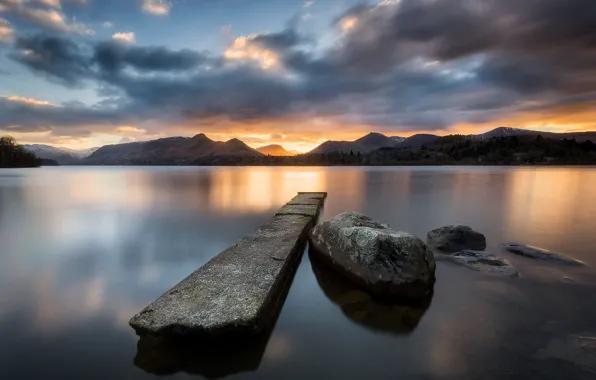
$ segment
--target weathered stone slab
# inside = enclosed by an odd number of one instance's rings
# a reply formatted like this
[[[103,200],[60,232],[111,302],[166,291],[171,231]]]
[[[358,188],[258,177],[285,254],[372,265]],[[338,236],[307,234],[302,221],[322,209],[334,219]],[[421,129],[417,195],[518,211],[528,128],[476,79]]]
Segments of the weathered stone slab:
[[[307,194],[298,194],[298,195],[288,202],[287,205],[318,205],[322,202],[323,198],[314,198],[311,196]]]
[[[530,258],[543,260],[565,265],[580,266],[585,266],[585,263],[572,257],[563,254],[532,246],[514,243],[501,244],[501,247],[512,253]]]
[[[279,216],[284,215],[299,215],[313,217],[318,217],[319,205],[304,205],[300,204],[298,205],[286,204],[279,209],[275,214]]]
[[[435,253],[435,259],[439,261],[449,262],[455,264],[469,268],[480,272],[498,274],[511,277],[519,277],[519,272],[504,258],[495,256],[484,251],[467,250],[463,250],[452,254],[447,254]]]
[[[324,200],[327,196],[327,193],[325,192],[298,192],[298,196],[300,196],[308,198]]]
[[[132,318],[129,323],[138,334],[190,335],[195,334],[214,336],[229,335],[258,334],[272,323],[274,312],[295,271],[306,242],[308,233],[314,224],[320,205],[305,205],[308,209],[295,209],[299,206],[284,206],[280,210],[286,210],[281,214],[277,214],[272,220],[221,253],[164,294]]]

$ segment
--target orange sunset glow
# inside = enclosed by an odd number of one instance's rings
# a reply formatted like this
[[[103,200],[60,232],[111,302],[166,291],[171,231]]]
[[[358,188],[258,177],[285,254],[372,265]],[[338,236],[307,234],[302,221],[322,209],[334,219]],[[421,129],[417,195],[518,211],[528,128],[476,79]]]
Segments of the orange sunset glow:
[[[90,9],[101,15],[103,7],[95,2],[77,7],[65,7],[61,1],[27,2],[1,1],[0,7],[0,86],[0,133],[15,137],[20,143],[83,150],[107,145],[149,141],[177,136],[190,137],[203,133],[216,142],[238,139],[254,149],[274,144],[294,152],[307,153],[327,141],[353,141],[374,131],[389,136],[480,134],[501,127],[550,132],[595,131],[596,78],[592,53],[580,25],[568,26],[566,20],[556,18],[538,19],[536,7],[492,2],[454,0],[458,5],[449,19],[445,15],[447,0],[410,2],[390,0],[334,8],[317,1],[297,3],[293,11],[279,9],[279,16],[258,15],[259,23],[245,24],[242,18],[221,20],[221,24],[187,24],[188,33],[154,33],[147,23],[162,22],[172,27],[184,24],[184,15],[193,12],[193,5],[178,6],[166,1],[144,1],[134,21],[122,24],[115,20],[95,21],[80,18]],[[507,28],[512,21],[529,27]],[[478,33],[465,32],[469,23]],[[541,5],[551,11],[551,3]],[[274,22],[285,18],[286,24]]]

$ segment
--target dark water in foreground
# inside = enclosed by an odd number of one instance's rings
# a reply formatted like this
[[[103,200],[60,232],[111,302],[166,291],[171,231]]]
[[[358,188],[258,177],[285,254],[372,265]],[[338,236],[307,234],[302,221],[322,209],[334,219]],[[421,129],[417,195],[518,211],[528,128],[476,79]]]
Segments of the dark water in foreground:
[[[499,254],[497,244],[514,240],[570,254],[596,269],[596,168],[499,168],[477,167],[435,168],[89,168],[79,167],[0,171],[0,379],[149,379],[157,376],[142,369],[181,378],[230,373],[237,379],[498,379],[503,378],[596,379],[596,335],[596,278],[594,270],[558,267],[503,253],[523,274],[519,279],[499,278],[438,262],[434,297],[427,309],[389,308],[374,304],[361,292],[346,285],[305,255],[270,339],[246,355],[217,358],[211,353],[173,351],[159,354],[137,351],[137,338],[126,322],[132,315],[202,264],[268,219],[275,210],[299,191],[329,191],[322,219],[354,209],[423,238],[428,230],[445,224],[466,223],[485,233],[491,250]],[[192,376],[177,369],[193,370]]]

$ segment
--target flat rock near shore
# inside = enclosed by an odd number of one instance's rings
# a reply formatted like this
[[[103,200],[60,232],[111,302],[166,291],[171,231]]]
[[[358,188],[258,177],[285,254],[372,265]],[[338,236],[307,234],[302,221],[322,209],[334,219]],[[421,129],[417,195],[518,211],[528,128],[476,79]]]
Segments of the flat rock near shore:
[[[206,335],[211,336],[256,334],[262,331],[274,321],[275,312],[279,305],[296,269],[307,240],[308,233],[314,224],[317,215],[326,195],[325,193],[302,193],[292,200],[294,204],[282,207],[272,220],[224,251],[169,290],[131,319],[129,323],[138,334]]]
[[[525,245],[517,243],[508,243],[500,245],[502,248],[512,253],[533,259],[537,259],[552,262],[558,264],[576,266],[585,266],[585,263],[572,257],[560,253],[529,245]]]
[[[493,255],[484,251],[466,250],[461,251],[450,254],[435,253],[435,259],[438,261],[448,262],[469,268],[480,272],[496,274],[512,277],[519,277],[519,272],[504,258]]]

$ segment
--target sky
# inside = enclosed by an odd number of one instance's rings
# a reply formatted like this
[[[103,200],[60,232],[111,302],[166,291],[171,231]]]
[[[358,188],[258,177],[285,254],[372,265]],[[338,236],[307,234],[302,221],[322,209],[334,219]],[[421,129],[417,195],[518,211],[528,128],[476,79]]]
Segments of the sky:
[[[0,0],[0,135],[10,134],[22,143],[37,143],[81,149],[102,145],[204,133],[214,140],[240,139],[254,147],[276,143],[292,150],[307,151],[326,140],[352,140],[373,131],[395,136],[409,136],[416,133],[480,133],[499,126],[554,131],[596,131],[596,0],[387,0],[376,2],[337,0]]]

